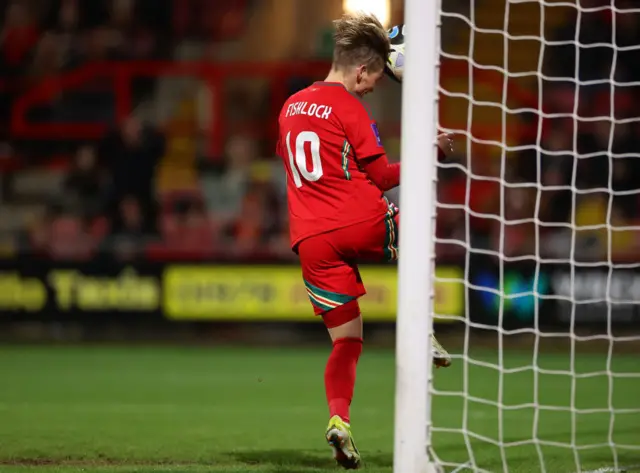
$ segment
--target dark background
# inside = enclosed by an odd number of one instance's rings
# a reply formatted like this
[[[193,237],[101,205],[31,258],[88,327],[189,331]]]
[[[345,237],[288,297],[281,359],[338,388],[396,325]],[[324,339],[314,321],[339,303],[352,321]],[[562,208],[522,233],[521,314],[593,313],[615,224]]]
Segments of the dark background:
[[[284,173],[274,152],[275,118],[285,97],[326,74],[331,52],[330,22],[342,12],[342,2],[153,0],[63,0],[47,1],[7,0],[0,2],[2,41],[0,45],[0,278],[7,290],[0,298],[0,321],[5,339],[66,337],[66,325],[74,324],[74,340],[113,334],[95,324],[132,324],[132,333],[163,337],[224,323],[241,333],[253,319],[212,312],[210,320],[168,322],[164,307],[162,270],[173,265],[198,264],[226,274],[229,264],[296,266],[296,257],[289,249]],[[580,17],[571,7],[543,7],[534,2],[510,6],[508,38],[479,31],[504,20],[504,5],[478,4],[473,31],[462,18],[470,18],[470,3],[460,0],[444,4],[439,99],[440,128],[456,132],[456,156],[437,167],[437,225],[435,251],[437,266],[460,267],[461,307],[458,323],[441,325],[443,331],[465,326],[464,319],[476,330],[561,327],[591,325],[606,332],[608,322],[629,329],[637,328],[635,270],[640,257],[638,195],[640,145],[637,120],[639,16],[626,1],[583,0]],[[46,285],[50,270],[75,267],[81,274],[113,279],[128,268],[157,280],[159,300],[154,310],[131,310],[125,296],[88,315],[83,310],[61,311],[49,298],[38,310],[23,310],[30,293],[14,277],[31,278]],[[400,86],[389,81],[370,100],[391,160],[400,160]],[[317,330],[311,311],[296,308],[286,322],[301,330]],[[402,1],[389,2],[387,24],[403,22]],[[381,326],[392,331],[394,315],[391,310]],[[243,314],[244,299],[237,297],[234,314]],[[264,321],[285,322],[280,316],[265,314]],[[533,32],[541,40],[517,39]],[[128,338],[127,329],[112,332]],[[397,203],[397,190],[388,194]]]

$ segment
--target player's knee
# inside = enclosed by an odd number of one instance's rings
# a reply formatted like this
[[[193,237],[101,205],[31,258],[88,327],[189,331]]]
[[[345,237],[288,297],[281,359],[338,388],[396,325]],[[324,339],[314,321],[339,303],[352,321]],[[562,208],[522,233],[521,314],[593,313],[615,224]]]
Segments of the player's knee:
[[[360,319],[360,306],[357,298],[336,308],[323,313],[322,318],[326,327],[331,331],[348,324],[354,327],[348,331],[359,331],[359,333],[349,334],[342,336],[361,336],[362,329],[361,324],[351,323]],[[344,327],[345,331],[346,331],[348,327]]]
[[[344,337],[333,340],[334,350],[339,350],[347,355],[347,358],[356,363],[362,353],[363,347],[363,339],[359,337]]]

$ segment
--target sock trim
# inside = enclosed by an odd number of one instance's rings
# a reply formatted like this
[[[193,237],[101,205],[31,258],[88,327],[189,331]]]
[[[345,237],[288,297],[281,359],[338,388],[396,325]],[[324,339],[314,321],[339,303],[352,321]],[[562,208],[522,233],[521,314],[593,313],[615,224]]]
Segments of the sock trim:
[[[343,337],[337,339],[333,341],[333,346],[334,346],[345,343],[358,343],[363,344],[363,338],[359,337]]]

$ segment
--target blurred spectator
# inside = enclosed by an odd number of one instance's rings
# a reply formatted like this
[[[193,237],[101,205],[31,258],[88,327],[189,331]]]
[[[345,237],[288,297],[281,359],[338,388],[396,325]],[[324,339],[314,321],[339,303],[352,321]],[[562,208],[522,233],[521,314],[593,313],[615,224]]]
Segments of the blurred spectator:
[[[92,216],[96,215],[103,210],[107,189],[108,180],[106,175],[102,169],[98,167],[96,153],[95,149],[91,146],[86,145],[79,148],[76,154],[73,165],[66,178],[64,184],[65,199],[66,208],[76,210],[79,214],[87,216]]]
[[[166,220],[164,228],[164,236],[166,245],[169,250],[182,257],[193,258],[212,256],[220,250],[216,236],[216,229],[213,224],[208,218],[203,206],[199,202],[189,201],[178,202],[176,212]]]
[[[149,125],[145,125],[138,118],[131,117],[125,121],[121,127],[107,135],[100,144],[99,153],[102,162],[106,163],[110,166],[112,178],[111,205],[111,213],[116,216],[118,202],[126,196],[134,196],[141,205],[145,219],[145,228],[151,231],[156,231],[157,206],[156,202],[155,175],[156,168],[165,151],[165,138],[159,131]]]
[[[244,29],[247,18],[247,0],[228,0],[224,2],[211,2],[207,0],[181,0],[174,2],[174,12],[173,23],[174,31],[179,34],[206,40],[230,41],[237,39]]]
[[[285,209],[279,212],[282,216],[278,225],[274,225],[273,231],[270,230],[267,245],[267,252],[271,257],[283,260],[295,260],[299,257],[292,251],[291,246],[288,217],[288,213]]]
[[[89,1],[75,0],[50,0],[44,23],[48,29],[55,29],[68,22],[73,16],[74,22],[79,30],[87,30],[103,24],[105,19],[108,18],[109,6],[108,0],[93,0]]]
[[[637,9],[638,5],[636,0],[619,0],[613,3],[616,9],[612,15],[609,10],[607,13],[609,17],[608,26],[614,37],[613,44],[619,49],[614,49],[615,53],[615,61],[613,73],[614,80],[625,85],[632,85],[631,83],[636,82],[640,74],[640,66],[638,63],[638,55],[640,52],[640,13]]]
[[[621,158],[613,158],[612,169],[612,205],[627,219],[632,219],[637,218],[640,201],[639,198],[640,192],[638,185],[640,175],[638,166],[635,161],[638,157],[631,157]]]
[[[505,205],[503,218],[499,220],[494,220],[491,225],[491,238],[493,251],[498,251],[506,257],[528,255],[535,258],[537,246],[537,229],[534,221],[535,199],[535,189],[528,186],[523,182],[517,182],[504,189],[505,194],[504,199]]]
[[[533,172],[529,172],[529,182],[540,182],[541,188],[539,218],[543,226],[547,223],[557,223],[569,221],[572,204],[572,190],[571,183],[575,158],[572,152],[572,136],[556,128],[550,132],[543,140],[541,153],[538,159],[537,152],[529,153],[522,157],[530,167],[533,166]],[[541,176],[537,178],[537,165],[540,159]]]
[[[132,261],[143,256],[146,246],[149,242],[149,236],[146,231],[142,209],[139,202],[135,196],[126,196],[119,202],[118,213],[118,218],[115,220],[111,229],[111,235],[104,240],[103,244],[103,248],[107,254],[114,254],[117,259],[121,261]]]
[[[24,233],[19,236],[21,251],[22,256],[41,258],[45,259],[49,257],[49,245],[51,241],[51,228],[54,218],[54,214],[53,209],[47,209],[42,215],[38,215],[28,223]]]
[[[226,154],[223,167],[205,172],[202,181],[202,185],[208,210],[215,219],[223,225],[233,220],[240,214],[243,203],[243,198],[247,191],[250,180],[252,163],[258,158],[256,143],[248,137],[241,135],[231,137],[226,147]]]
[[[50,240],[47,246],[49,256],[54,260],[71,261],[84,261],[91,257],[96,247],[97,241],[93,238],[88,226],[87,221],[71,213],[63,212],[52,220],[49,235]]]
[[[441,202],[458,208],[448,208],[445,212],[454,214],[450,218],[461,222],[465,220],[463,208],[469,209],[470,230],[477,234],[488,235],[492,225],[492,216],[499,215],[500,203],[500,183],[498,182],[500,161],[495,159],[470,160],[469,170],[475,175],[471,176],[466,172],[459,170],[451,177],[447,185],[442,191]]]
[[[0,62],[2,74],[6,76],[14,76],[22,72],[26,65],[32,51],[38,42],[39,34],[38,28],[27,7],[23,1],[15,0],[10,3],[6,12],[4,25],[0,34],[1,48],[1,58]]]
[[[74,0],[63,0],[52,13],[54,17],[50,28],[61,34],[71,34],[76,33],[80,25],[80,14],[78,2]]]
[[[601,4],[600,0],[581,0],[582,7],[579,13],[577,9],[573,12],[574,16],[563,24],[553,35],[551,44],[545,48],[545,75],[557,80],[562,79],[568,82],[600,81],[604,83],[609,77],[613,52],[611,45],[611,35],[607,17],[602,10],[594,9]]]
[[[277,236],[281,235],[276,202],[273,191],[265,177],[258,175],[251,183],[251,189],[243,197],[239,214],[224,227],[225,236],[229,239],[229,248],[237,257],[244,257],[263,254],[268,252],[269,244]]]
[[[171,260],[200,260],[225,255],[225,248],[220,248],[219,233],[215,225],[207,216],[203,204],[191,198],[179,198],[174,207],[164,213],[161,226],[161,234],[162,240],[151,244],[148,248],[147,254],[150,258],[164,261]]]
[[[86,35],[86,39],[85,46],[81,60],[89,62],[98,61],[115,60],[124,59],[128,56],[127,45],[125,39],[120,31],[105,26],[101,26],[89,31]]]
[[[131,59],[138,58],[147,58],[155,56],[157,46],[156,37],[148,27],[137,20],[141,17],[135,15],[135,3],[131,0],[115,0],[111,5],[109,29],[113,44],[118,46],[119,53]]]
[[[27,74],[28,81],[28,85],[34,85],[48,78],[58,75],[64,63],[64,59],[62,52],[54,34],[47,33],[43,35],[38,44]]]

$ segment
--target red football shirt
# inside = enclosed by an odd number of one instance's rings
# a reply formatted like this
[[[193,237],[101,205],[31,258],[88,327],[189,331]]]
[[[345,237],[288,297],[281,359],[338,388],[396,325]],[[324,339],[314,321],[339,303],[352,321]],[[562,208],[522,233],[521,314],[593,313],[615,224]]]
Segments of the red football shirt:
[[[384,154],[376,123],[361,100],[338,83],[317,82],[292,96],[284,104],[279,117],[279,134],[277,154],[282,157],[286,171],[291,244],[293,248],[305,238],[383,216],[388,210],[388,204],[381,190],[368,178],[359,161]]]

